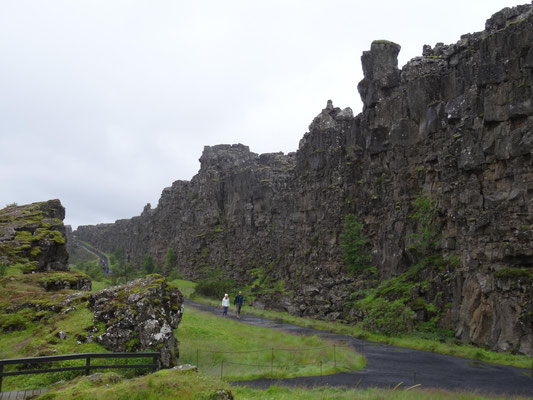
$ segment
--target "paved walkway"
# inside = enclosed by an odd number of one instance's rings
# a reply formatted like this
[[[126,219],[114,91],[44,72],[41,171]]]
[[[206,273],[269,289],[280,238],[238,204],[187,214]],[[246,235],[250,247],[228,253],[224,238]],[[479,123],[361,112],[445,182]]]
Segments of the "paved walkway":
[[[75,245],[82,247],[88,251],[94,254],[99,257],[101,266],[104,273],[109,274],[110,272],[109,265],[109,261],[106,255],[105,255],[96,249],[80,241],[75,241]]]
[[[313,386],[377,387],[392,388],[402,381],[404,386],[420,384],[424,387],[432,387],[460,391],[477,392],[487,394],[533,396],[533,379],[532,370],[493,364],[457,357],[393,346],[363,340],[319,330],[306,328],[245,314],[239,319],[231,312],[229,317],[240,322],[252,325],[272,328],[299,335],[314,335],[349,344],[366,357],[368,365],[361,371],[346,372],[320,377],[307,377],[280,379],[261,379],[236,383],[241,383],[250,387],[266,388],[272,385],[284,385],[314,387]],[[187,300],[185,304],[186,308],[194,308],[217,315],[221,315],[221,309]]]

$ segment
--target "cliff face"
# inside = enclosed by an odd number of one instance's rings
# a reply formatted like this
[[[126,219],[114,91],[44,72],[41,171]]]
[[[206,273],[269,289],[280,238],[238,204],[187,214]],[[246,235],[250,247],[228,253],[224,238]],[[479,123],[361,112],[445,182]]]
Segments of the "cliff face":
[[[397,66],[398,44],[377,40],[362,56],[364,76],[358,87],[365,108],[354,118],[350,109],[335,108],[331,103],[313,120],[296,153],[253,154],[244,145],[205,146],[199,172],[190,182],[178,181],[164,190],[157,208],[146,207],[141,216],[104,225],[79,227],[75,235],[108,252],[121,247],[132,261],[139,261],[147,252],[162,260],[168,247],[176,250],[181,271],[192,278],[206,275],[214,266],[240,282],[251,281],[250,270],[259,268],[284,288],[268,299],[270,305],[296,313],[330,319],[342,318],[351,312],[344,306],[352,292],[375,284],[370,280],[348,274],[342,264],[339,238],[345,214],[355,213],[364,224],[364,232],[369,236],[373,264],[377,266],[381,280],[400,274],[416,261],[410,235],[419,228],[411,217],[413,201],[422,191],[436,202],[440,234],[439,253],[460,258],[459,266],[443,275],[431,275],[430,291],[441,293],[442,324],[453,327],[457,338],[496,349],[533,353],[533,310],[531,270],[533,266],[533,97],[533,13],[530,4],[500,11],[488,20],[484,32],[465,35],[454,45],[424,46],[423,56],[413,59],[400,70]],[[428,296],[420,289],[419,296]]]

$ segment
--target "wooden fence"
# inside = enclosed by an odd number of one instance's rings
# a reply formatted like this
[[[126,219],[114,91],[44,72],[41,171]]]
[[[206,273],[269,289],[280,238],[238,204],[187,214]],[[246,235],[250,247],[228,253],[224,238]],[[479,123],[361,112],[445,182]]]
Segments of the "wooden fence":
[[[156,352],[151,352],[131,353],[121,352],[119,353],[91,353],[49,356],[12,359],[0,359],[0,393],[2,390],[2,381],[4,377],[22,375],[45,373],[69,371],[84,371],[85,375],[89,375],[91,370],[100,369],[114,369],[137,368],[148,368],[155,372],[159,367],[159,360],[160,354]],[[79,359],[86,359],[85,366],[77,366],[41,369],[35,369],[4,372],[4,366],[8,365],[25,364],[31,364],[47,362],[54,362],[70,360],[76,360]],[[122,359],[125,358],[151,358],[153,363],[139,364],[119,364],[97,365],[91,364],[91,359]]]

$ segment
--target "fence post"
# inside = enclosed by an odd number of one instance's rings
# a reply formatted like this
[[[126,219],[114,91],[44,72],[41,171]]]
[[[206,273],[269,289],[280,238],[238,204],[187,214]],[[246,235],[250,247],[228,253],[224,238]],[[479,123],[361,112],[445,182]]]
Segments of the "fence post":
[[[197,349],[196,352],[196,365],[199,372],[199,349]]]
[[[334,343],[333,347],[334,353],[334,362],[335,372],[336,370],[336,366],[337,368],[336,361],[336,346]]]
[[[416,384],[416,371],[413,371],[413,383]]]
[[[0,392],[2,391],[2,387],[3,371],[3,364],[0,364]]]
[[[86,375],[90,375],[90,357],[87,357],[86,360],[85,376]]]
[[[274,348],[271,348],[271,376],[273,376],[273,366],[274,352]]]
[[[322,365],[322,361],[320,361],[320,376],[322,377],[323,376]]]
[[[222,360],[221,363],[221,381],[223,377],[223,370],[224,360]]]
[[[155,372],[158,370],[159,364],[159,354],[153,356],[153,364],[152,371]]]

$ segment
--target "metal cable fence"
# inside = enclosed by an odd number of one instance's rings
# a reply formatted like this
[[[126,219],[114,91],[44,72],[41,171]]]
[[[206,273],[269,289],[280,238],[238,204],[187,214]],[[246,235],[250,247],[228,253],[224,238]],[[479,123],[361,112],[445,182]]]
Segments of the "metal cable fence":
[[[236,351],[220,350],[196,349],[194,356],[198,370],[211,375],[216,375],[221,378],[232,379],[238,379],[243,376],[250,377],[277,377],[289,374],[294,376],[301,375],[321,375],[352,370],[356,368],[354,363],[347,354],[353,355],[352,351],[348,353],[342,351],[348,348],[352,350],[354,346],[334,344],[327,346],[300,348],[268,348]],[[264,353],[263,356],[257,353]]]

